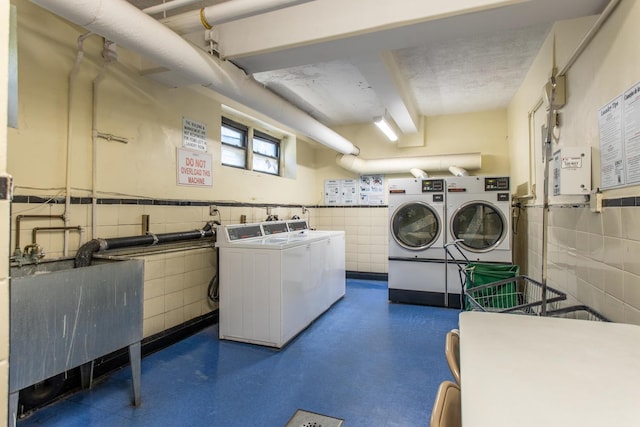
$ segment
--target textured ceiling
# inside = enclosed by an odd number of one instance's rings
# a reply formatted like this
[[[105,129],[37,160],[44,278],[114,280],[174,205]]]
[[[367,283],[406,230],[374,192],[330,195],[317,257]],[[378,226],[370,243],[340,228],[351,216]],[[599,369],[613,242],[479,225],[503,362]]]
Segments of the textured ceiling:
[[[305,39],[305,24],[309,30],[331,26],[334,20],[357,23],[362,10],[353,6],[365,0],[342,0],[342,9],[335,9],[335,0],[315,0],[303,5],[223,24],[214,28],[220,38],[219,45],[222,55],[242,68],[265,86],[328,126],[364,123],[388,110],[397,121],[415,122],[417,115],[442,115],[505,108],[515,93],[555,21],[597,14],[603,10],[609,0],[552,0],[494,1],[494,5],[467,13],[450,14],[441,18],[417,17],[409,22],[372,25],[370,29],[345,30],[313,39]],[[284,25],[284,41],[278,46],[262,44],[263,35],[270,34],[274,22],[293,22],[301,25]],[[223,2],[219,0],[198,1],[166,15]],[[416,9],[424,6],[409,0],[396,0],[392,3],[378,3],[379,8],[413,4]],[[163,2],[158,0],[128,0],[137,7],[142,8]]]

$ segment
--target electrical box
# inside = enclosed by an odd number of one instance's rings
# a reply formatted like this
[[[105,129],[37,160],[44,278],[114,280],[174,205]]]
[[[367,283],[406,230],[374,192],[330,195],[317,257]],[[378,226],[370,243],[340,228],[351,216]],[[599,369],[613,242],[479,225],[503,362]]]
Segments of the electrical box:
[[[553,195],[589,195],[591,191],[591,147],[564,147],[555,152],[553,158]]]

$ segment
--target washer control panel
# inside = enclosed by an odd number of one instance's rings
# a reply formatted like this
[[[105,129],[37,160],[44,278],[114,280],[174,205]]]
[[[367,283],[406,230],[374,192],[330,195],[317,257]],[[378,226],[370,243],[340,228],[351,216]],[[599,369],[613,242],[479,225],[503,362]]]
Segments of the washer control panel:
[[[422,193],[444,192],[445,190],[444,179],[429,179],[427,180],[422,180]]]
[[[485,191],[505,191],[509,190],[509,177],[488,177],[484,179],[484,185]]]

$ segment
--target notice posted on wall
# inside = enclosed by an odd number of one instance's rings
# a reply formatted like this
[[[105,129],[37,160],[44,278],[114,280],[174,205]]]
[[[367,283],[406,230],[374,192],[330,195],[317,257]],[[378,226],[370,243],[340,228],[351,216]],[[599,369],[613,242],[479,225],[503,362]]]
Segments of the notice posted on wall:
[[[336,179],[325,180],[324,197],[324,201],[325,205],[343,206],[352,205],[356,205],[358,201],[357,192],[358,188],[358,184],[357,180],[351,179],[344,179],[342,180]]]
[[[182,122],[183,126],[183,147],[195,150],[207,152],[207,131],[206,124],[184,117],[183,118]]]
[[[212,163],[212,156],[209,154],[181,148],[177,148],[177,184],[188,186],[213,186]]]
[[[599,110],[599,121],[601,173],[601,188],[605,189],[640,183],[640,82],[639,82],[608,103]]]
[[[360,176],[359,185],[359,201],[360,205],[384,205],[384,186],[383,175],[364,175]]]

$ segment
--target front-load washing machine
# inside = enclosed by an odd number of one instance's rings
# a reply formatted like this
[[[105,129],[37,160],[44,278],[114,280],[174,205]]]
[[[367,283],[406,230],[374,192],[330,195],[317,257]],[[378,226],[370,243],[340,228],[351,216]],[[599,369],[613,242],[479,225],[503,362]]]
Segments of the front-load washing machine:
[[[445,179],[429,179],[402,178],[389,180],[389,269],[388,273],[389,301],[439,306],[449,306],[451,302],[459,304],[459,297],[449,298],[447,294],[446,271],[444,246],[446,233],[445,199],[446,195]]]

